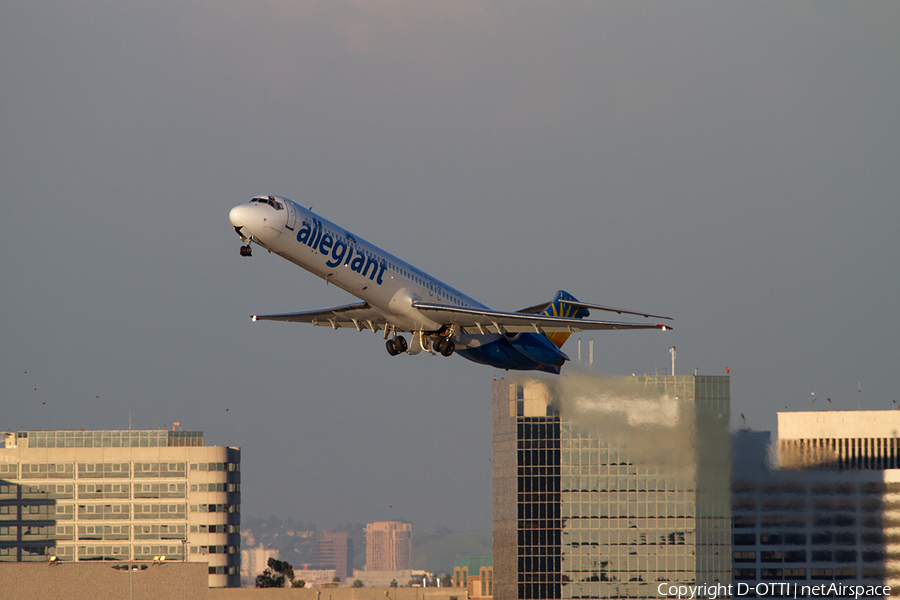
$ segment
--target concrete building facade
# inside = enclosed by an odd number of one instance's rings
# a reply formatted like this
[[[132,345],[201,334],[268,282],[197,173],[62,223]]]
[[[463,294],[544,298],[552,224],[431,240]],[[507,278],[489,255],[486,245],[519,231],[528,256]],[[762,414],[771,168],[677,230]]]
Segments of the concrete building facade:
[[[900,595],[900,451],[900,411],[811,411],[778,413],[778,438],[772,442],[770,432],[739,431],[734,436],[733,525],[733,562],[735,582],[754,584],[777,581],[817,584],[833,582],[856,582],[870,586],[890,585]]]
[[[412,542],[410,524],[396,521],[388,522],[374,522],[366,525],[366,571],[402,571],[411,569]]]
[[[240,586],[240,448],[204,446],[202,431],[69,431],[23,431],[5,434],[0,452],[0,562],[45,562],[53,555],[60,561],[153,561],[155,557],[165,556],[167,561],[202,562],[207,564],[209,587]]]
[[[730,385],[727,377],[678,376],[644,377],[609,379],[586,377],[571,381],[536,379],[495,380],[493,390],[494,597],[500,600],[543,598],[657,598],[658,583],[730,583],[731,562],[729,424]]]

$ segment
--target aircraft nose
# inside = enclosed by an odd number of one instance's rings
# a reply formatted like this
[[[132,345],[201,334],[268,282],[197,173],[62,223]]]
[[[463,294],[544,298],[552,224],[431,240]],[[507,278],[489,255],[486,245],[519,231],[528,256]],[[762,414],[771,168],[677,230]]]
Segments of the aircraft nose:
[[[237,229],[242,227],[248,223],[248,215],[250,208],[247,204],[243,204],[233,207],[229,214],[229,219],[232,225]]]

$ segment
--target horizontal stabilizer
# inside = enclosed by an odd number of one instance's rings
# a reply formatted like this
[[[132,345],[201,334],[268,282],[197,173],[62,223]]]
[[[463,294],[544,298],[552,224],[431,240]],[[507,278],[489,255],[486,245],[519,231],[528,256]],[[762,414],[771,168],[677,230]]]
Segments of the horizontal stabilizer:
[[[626,314],[645,317],[646,318],[655,318],[659,319],[672,320],[671,317],[650,314],[636,311],[632,311],[616,308],[570,300],[564,299],[560,302],[576,307],[612,312],[620,314]]]

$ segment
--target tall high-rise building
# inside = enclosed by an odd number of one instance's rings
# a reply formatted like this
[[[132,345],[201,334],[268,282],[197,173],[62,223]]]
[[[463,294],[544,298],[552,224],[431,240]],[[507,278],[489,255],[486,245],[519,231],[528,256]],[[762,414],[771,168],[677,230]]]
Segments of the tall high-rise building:
[[[615,378],[572,376],[565,378],[512,378],[493,382],[494,597],[500,600],[543,598],[658,598],[659,583],[730,583],[731,562],[729,425],[730,395],[728,377],[680,376]]]
[[[836,581],[850,581],[868,586],[900,587],[900,538],[896,532],[900,524],[900,411],[810,411],[778,413],[778,437],[772,445],[770,432],[742,431],[734,433],[733,530],[734,582],[750,586],[773,581],[787,581],[815,585]]]
[[[353,543],[347,532],[324,532],[313,548],[313,564],[315,569],[335,569],[335,575],[342,579],[352,576],[352,564],[353,558],[352,549]]]
[[[411,570],[412,543],[411,538],[411,524],[391,520],[390,522],[375,522],[366,525],[366,571],[396,571]]]
[[[204,446],[202,431],[109,431],[55,430],[51,431],[23,431],[3,434],[4,445],[0,449],[0,562],[47,561],[51,555],[62,561],[149,561],[164,555],[166,561],[208,562],[210,587],[240,586],[240,448]]]

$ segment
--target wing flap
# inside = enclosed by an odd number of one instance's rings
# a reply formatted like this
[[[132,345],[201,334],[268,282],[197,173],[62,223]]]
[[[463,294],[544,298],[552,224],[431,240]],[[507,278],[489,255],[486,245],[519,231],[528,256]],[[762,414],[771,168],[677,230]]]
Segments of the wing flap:
[[[354,328],[360,331],[367,329],[374,331],[383,330],[387,323],[385,317],[367,303],[360,303],[315,310],[289,313],[262,315],[252,315],[252,321],[277,321],[307,323],[319,326],[329,326],[335,329],[343,327],[348,328]]]

